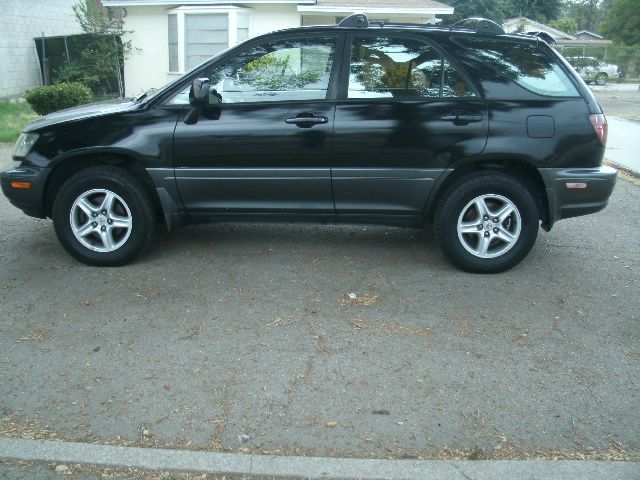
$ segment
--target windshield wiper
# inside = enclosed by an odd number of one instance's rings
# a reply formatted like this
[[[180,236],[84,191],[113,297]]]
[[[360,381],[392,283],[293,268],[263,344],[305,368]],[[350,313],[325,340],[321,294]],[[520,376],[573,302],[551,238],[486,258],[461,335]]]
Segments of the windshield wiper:
[[[158,89],[154,88],[151,88],[146,91],[134,97],[134,103],[138,103],[148,96],[148,94],[155,92]]]

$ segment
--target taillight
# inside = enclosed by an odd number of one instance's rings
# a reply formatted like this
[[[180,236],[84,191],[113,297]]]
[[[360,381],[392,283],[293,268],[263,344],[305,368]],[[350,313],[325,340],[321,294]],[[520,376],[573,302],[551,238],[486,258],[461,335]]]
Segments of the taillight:
[[[602,146],[606,146],[608,134],[608,124],[606,118],[604,114],[590,114],[590,120],[596,134]]]

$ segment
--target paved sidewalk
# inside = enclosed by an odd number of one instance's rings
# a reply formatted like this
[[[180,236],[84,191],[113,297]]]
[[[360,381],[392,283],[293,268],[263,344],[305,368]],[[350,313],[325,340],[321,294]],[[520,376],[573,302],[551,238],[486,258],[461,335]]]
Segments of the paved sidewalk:
[[[12,156],[13,149],[13,145],[4,144],[0,144],[0,169],[2,169],[10,163]]]
[[[568,461],[483,461],[439,460],[423,461],[401,460],[369,460],[317,457],[250,455],[181,450],[156,449],[64,442],[0,438],[0,459],[47,462],[61,464],[79,464],[152,470],[192,472],[229,475],[338,479],[389,479],[476,480],[493,479],[526,480],[543,479],[566,480],[627,480],[640,477],[640,464],[631,462]]]
[[[605,159],[616,166],[620,167],[640,176],[640,122],[614,117],[607,117],[609,125],[608,141],[605,155]]]
[[[611,91],[636,91],[640,90],[640,85],[637,83],[608,83],[608,84],[601,86],[591,84],[590,87],[594,92]]]

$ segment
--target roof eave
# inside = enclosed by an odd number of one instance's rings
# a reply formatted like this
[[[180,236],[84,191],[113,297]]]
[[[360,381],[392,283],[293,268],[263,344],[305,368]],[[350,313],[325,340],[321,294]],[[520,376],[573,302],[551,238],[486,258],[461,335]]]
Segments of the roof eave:
[[[425,15],[448,14],[453,14],[455,8],[449,7],[439,7],[425,8],[407,7],[403,8],[395,7],[369,7],[360,5],[358,6],[318,6],[312,3],[311,5],[298,5],[297,10],[302,13],[352,13],[357,12],[368,13],[382,13],[400,15]]]
[[[102,0],[102,4],[106,7],[127,7],[150,6],[185,5],[201,6],[208,5],[215,5],[222,4],[227,5],[235,2],[227,0],[129,0]],[[289,4],[296,5],[303,4],[314,5],[316,0],[243,0],[239,3],[246,4]]]

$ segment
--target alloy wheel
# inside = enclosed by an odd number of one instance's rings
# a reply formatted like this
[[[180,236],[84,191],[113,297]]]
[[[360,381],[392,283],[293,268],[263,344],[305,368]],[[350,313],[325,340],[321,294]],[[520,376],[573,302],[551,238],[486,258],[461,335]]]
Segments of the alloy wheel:
[[[131,234],[132,226],[132,214],[126,202],[117,194],[107,189],[93,189],[80,194],[71,207],[69,218],[72,232],[77,240],[85,247],[93,251],[104,253],[115,251],[124,245]]]
[[[522,222],[520,213],[514,203],[506,197],[495,194],[485,194],[477,197],[467,203],[460,213],[457,224],[458,237],[463,247],[474,256],[481,258],[497,258],[512,249],[519,239],[522,228]]]

